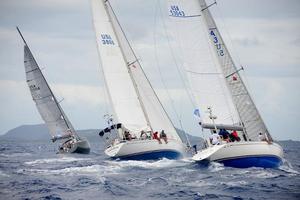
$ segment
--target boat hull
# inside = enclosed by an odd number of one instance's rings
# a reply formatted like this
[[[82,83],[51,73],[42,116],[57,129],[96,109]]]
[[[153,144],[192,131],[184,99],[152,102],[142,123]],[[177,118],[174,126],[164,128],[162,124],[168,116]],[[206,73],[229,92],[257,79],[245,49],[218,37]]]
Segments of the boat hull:
[[[185,155],[185,148],[183,144],[179,142],[173,140],[169,140],[167,144],[163,141],[160,145],[159,142],[155,140],[134,140],[132,141],[125,141],[114,145],[109,147],[105,150],[105,154],[114,159],[138,160],[154,160],[163,158],[174,159],[179,159]]]
[[[275,168],[279,167],[282,163],[283,157],[283,151],[280,145],[275,143],[269,144],[266,142],[238,142],[234,143],[230,143],[224,144],[220,146],[219,145],[210,147],[209,148],[199,152],[195,156],[194,154],[193,160],[200,162],[218,162],[222,163],[226,166],[234,167],[239,168],[258,167],[267,168]],[[212,153],[206,159],[200,160],[201,154],[205,154],[208,150]]]
[[[72,148],[66,148],[68,149],[62,148],[64,149],[59,149],[59,153],[72,153],[89,154],[90,152],[90,146],[89,142],[85,139],[79,139],[81,140],[74,141],[74,142],[71,147]]]

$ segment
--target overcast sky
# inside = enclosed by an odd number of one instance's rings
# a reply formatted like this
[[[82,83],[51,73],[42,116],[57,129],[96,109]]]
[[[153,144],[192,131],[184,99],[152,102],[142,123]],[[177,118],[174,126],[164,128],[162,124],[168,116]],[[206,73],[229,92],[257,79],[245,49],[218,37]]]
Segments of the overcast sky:
[[[42,122],[33,102],[26,84],[23,61],[23,44],[15,29],[16,24],[20,27],[37,61],[58,99],[64,99],[61,105],[76,129],[103,128],[105,124],[103,116],[107,110],[103,90],[103,81],[100,70],[92,22],[89,0],[23,0],[0,0],[0,7],[0,135],[22,124],[37,124]],[[212,12],[237,65],[243,65],[252,96],[269,130],[275,139],[289,139],[300,140],[300,88],[300,0],[218,0],[217,6],[210,7]],[[199,134],[199,129],[192,115],[193,107],[189,102],[178,80],[178,74],[168,67],[173,66],[166,49],[163,53],[158,50],[160,37],[162,37],[160,12],[166,10],[163,6],[163,1],[151,0],[112,0],[112,4],[133,46],[157,92],[176,126],[180,127],[174,109],[182,121],[185,130],[195,135]],[[169,93],[169,97],[161,82],[162,78]],[[162,77],[158,75],[159,70],[164,73]],[[170,96],[173,101],[173,108],[170,100]]]

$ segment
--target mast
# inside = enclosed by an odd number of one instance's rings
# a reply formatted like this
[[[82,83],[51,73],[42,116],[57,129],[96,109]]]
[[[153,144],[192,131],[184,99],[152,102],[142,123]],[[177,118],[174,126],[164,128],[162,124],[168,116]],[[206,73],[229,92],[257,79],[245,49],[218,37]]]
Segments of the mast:
[[[132,71],[131,70],[130,65],[134,63],[128,63],[127,61],[127,66],[128,72],[133,83],[135,90],[137,94],[138,98],[140,104],[144,115],[148,125],[150,128],[152,132],[153,132],[151,124],[147,113],[139,91],[137,87],[137,84],[132,75]],[[128,41],[126,36],[120,24],[118,19],[115,14],[114,11],[111,6],[109,0],[104,0],[105,6],[106,11],[108,16],[110,19],[111,21],[112,16],[110,16],[107,6],[108,5],[112,11],[114,16],[113,16],[117,22],[123,33],[125,38],[126,38],[127,42]],[[116,35],[116,40],[117,38],[118,42],[120,45],[121,52],[124,60],[126,60],[126,58],[124,54],[124,51],[121,44],[117,34],[114,26],[112,26],[113,30],[114,31]],[[135,62],[139,62],[137,58]],[[129,42],[128,44],[130,45]],[[130,47],[131,49],[131,46]]]
[[[113,26],[116,33],[118,37],[119,43],[122,48],[123,55],[127,61],[127,65],[131,73],[131,77],[135,83],[135,88],[137,91],[145,113],[146,113],[151,129],[160,130],[165,130],[169,134],[170,138],[176,139],[181,141],[175,128],[175,127],[165,109],[157,95],[148,78],[128,39],[109,1],[108,1],[107,6],[108,12],[111,17]]]
[[[199,0],[202,10],[203,18],[207,26],[210,36],[210,40],[214,46],[216,55],[222,69],[223,73],[225,79],[234,103],[236,109],[241,121],[244,128],[244,134],[246,134],[248,139],[255,140],[259,132],[265,132],[270,140],[272,140],[272,138],[268,131],[266,126],[261,117],[258,110],[241,77],[239,73],[240,69],[237,69],[220,33],[212,16],[206,4],[205,0]],[[237,80],[229,79],[234,75],[236,76]]]

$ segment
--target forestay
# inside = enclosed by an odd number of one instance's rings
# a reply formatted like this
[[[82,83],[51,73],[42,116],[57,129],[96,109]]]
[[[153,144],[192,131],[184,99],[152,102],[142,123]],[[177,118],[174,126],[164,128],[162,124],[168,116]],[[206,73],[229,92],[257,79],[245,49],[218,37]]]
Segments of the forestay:
[[[119,42],[116,36],[106,9],[106,6],[103,0],[91,0],[92,5],[93,21],[95,29],[99,56],[106,85],[110,100],[114,113],[114,118],[117,123],[121,123],[128,129],[135,132],[143,130],[149,130],[150,126],[148,123],[141,104],[133,82],[130,76],[128,67],[121,50]]]
[[[27,83],[29,87],[32,97],[42,118],[45,122],[49,129],[51,135],[55,137],[56,136],[60,136],[65,137],[69,135],[76,135],[75,131],[73,127],[55,98],[42,73],[31,52],[27,45],[25,43],[24,50],[24,61],[26,76]]]
[[[162,105],[150,83],[145,74],[141,66],[139,61],[129,43],[121,27],[109,2],[107,2],[108,13],[110,16],[112,23],[123,53],[131,75],[132,75],[133,80],[136,84],[137,91],[139,94],[140,100],[142,104],[145,114],[150,125],[153,131],[159,131],[163,130],[167,133],[169,138],[180,140],[180,139],[172,123]]]
[[[197,84],[195,93],[199,103],[199,105],[206,104],[198,99],[204,98],[213,104],[213,111],[220,121],[220,116],[224,113],[221,121],[228,123],[229,121],[224,118],[231,112],[232,124],[242,122],[247,135],[252,141],[257,140],[257,136],[259,132],[265,133],[272,139],[252,99],[247,90],[229,53],[227,49],[205,1],[206,0],[191,0],[187,1],[181,0],[179,1],[170,1],[169,9],[173,20],[181,20],[181,25],[186,23],[187,27],[190,23],[191,26],[182,29],[190,28],[194,29],[187,29],[194,34],[186,35],[186,38],[192,38],[193,42],[198,40],[203,41],[191,46],[197,49],[202,49],[202,51],[195,51],[193,56],[198,57],[199,63],[195,61],[191,63],[187,62],[191,83],[193,87]],[[220,94],[220,90],[224,91],[224,96],[208,94],[208,90]],[[191,15],[195,15],[195,12],[198,17],[194,17],[191,19],[185,17]],[[178,17],[178,10],[183,12],[183,17]],[[202,65],[208,59],[214,61]],[[222,110],[222,106],[227,107],[228,111]],[[198,86],[204,84],[203,88]],[[217,100],[212,100],[211,98],[219,99]],[[223,99],[223,104],[219,101]],[[194,49],[190,48],[190,52]],[[184,60],[188,60],[187,56]],[[199,26],[195,27],[197,23]],[[217,79],[212,78],[213,76]],[[207,44],[205,45],[205,40]]]

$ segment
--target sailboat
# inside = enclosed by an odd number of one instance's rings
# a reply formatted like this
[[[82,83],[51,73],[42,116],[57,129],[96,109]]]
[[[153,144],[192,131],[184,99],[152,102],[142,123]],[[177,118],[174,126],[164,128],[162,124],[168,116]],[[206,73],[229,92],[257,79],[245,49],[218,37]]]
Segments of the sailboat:
[[[26,80],[31,93],[33,99],[40,114],[42,118],[46,124],[52,137],[52,142],[59,141],[61,142],[58,151],[60,153],[77,153],[88,154],[90,151],[90,147],[89,143],[86,139],[79,137],[75,130],[62,109],[53,93],[48,84],[44,76],[28,46],[23,36],[18,27],[17,26],[17,30],[21,37],[24,43],[24,63],[26,75]]]
[[[176,159],[182,157],[185,153],[185,146],[176,131],[170,119],[150,83],[143,70],[139,61],[129,43],[108,0],[91,0],[93,19],[99,56],[105,84],[105,88],[109,98],[110,108],[112,109],[111,114],[107,115],[108,127],[102,130],[99,135],[105,138],[106,144],[105,154],[112,158],[143,160],[166,158],[171,159]]]
[[[239,68],[235,65],[233,60],[223,40],[209,9],[217,3],[206,4],[205,0],[168,0],[168,21],[175,30],[170,31],[178,44],[184,71],[189,83],[191,92],[196,104],[195,112],[198,117],[203,132],[209,133],[211,138],[213,133],[227,132],[224,137],[227,141],[219,141],[217,145],[213,145],[208,138],[205,143],[205,148],[194,155],[192,159],[198,162],[219,162],[227,166],[242,168],[251,167],[257,167],[270,168],[277,167],[282,163],[283,157],[283,151],[280,145],[274,142],[256,106],[245,85],[240,73],[243,67]],[[236,142],[229,142],[228,133],[233,132],[237,133]]]

